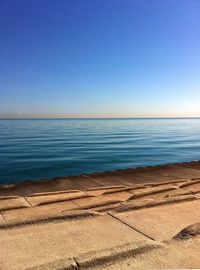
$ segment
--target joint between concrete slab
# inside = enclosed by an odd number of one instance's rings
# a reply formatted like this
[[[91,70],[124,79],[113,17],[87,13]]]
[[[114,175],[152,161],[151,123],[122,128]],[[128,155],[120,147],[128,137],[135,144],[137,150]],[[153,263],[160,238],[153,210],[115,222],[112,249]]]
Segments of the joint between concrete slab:
[[[151,237],[139,230],[134,227],[123,221],[119,218],[115,216],[110,213],[108,213],[108,215],[117,220],[123,224],[127,226],[133,230],[141,234],[147,238],[151,240],[155,241],[155,239]]]
[[[92,181],[101,185],[102,187],[106,185],[104,185],[102,183],[95,179],[95,180],[92,178],[86,175],[82,175],[83,177],[88,179]]]
[[[28,200],[26,197],[23,197],[30,207],[34,207],[33,206]]]

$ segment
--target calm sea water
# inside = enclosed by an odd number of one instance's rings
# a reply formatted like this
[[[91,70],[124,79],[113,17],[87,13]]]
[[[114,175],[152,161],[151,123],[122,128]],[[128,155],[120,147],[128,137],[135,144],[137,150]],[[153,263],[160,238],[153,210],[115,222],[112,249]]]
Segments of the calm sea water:
[[[71,175],[100,171],[122,169],[133,167],[152,165],[195,160],[200,160],[200,119],[92,119],[36,119],[32,120],[0,120],[0,183],[10,183],[56,176]]]

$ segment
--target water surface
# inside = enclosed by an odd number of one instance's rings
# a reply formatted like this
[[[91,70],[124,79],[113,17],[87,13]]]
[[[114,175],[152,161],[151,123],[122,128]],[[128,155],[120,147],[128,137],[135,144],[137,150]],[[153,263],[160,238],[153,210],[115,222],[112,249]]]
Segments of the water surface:
[[[196,160],[200,160],[200,119],[32,119],[26,120],[0,120],[0,183],[8,183],[67,175],[74,175],[99,171],[131,168],[141,166],[153,165]]]

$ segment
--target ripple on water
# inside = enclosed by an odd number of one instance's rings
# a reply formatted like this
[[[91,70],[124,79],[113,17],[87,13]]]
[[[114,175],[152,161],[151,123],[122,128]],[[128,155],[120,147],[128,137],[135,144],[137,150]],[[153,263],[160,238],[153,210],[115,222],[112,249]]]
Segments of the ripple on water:
[[[142,166],[153,165],[185,161],[196,160],[200,159],[200,119],[84,119],[34,119],[32,120],[0,120],[0,183],[29,180],[66,175],[72,175],[91,172],[111,170]]]

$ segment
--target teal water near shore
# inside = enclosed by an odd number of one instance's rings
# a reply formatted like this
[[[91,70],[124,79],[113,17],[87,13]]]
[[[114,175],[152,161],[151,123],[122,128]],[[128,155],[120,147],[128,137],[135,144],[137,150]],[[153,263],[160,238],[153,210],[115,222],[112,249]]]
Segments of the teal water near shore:
[[[132,168],[140,166],[156,165],[170,163],[196,160],[200,160],[200,119],[190,119],[183,119],[50,119],[0,120],[0,183],[10,183],[43,178],[48,178],[56,176],[73,175],[84,173],[99,172],[109,170]]]

